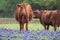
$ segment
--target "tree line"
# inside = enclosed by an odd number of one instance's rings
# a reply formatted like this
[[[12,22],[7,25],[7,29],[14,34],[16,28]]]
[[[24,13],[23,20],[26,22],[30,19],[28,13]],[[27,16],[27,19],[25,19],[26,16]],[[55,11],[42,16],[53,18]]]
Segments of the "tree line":
[[[14,13],[14,12],[16,9],[16,5],[20,3],[29,3],[31,5],[33,10],[38,10],[36,9],[41,10],[46,10],[44,9],[51,10],[57,10],[55,9],[60,10],[60,0],[0,0],[0,18],[13,17]]]

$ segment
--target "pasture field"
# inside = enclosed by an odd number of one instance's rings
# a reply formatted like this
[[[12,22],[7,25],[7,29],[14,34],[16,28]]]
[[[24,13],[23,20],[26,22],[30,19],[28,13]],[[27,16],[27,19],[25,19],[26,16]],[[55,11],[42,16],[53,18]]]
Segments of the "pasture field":
[[[0,18],[0,28],[6,28],[15,29],[19,30],[19,23],[13,18]],[[30,21],[28,27],[29,25],[29,30],[37,30],[38,29],[43,30],[44,29],[42,25],[40,23],[39,19],[32,19],[34,20]],[[53,30],[53,27],[50,26],[50,30]]]
[[[19,30],[19,25],[17,21],[13,18],[0,18],[0,28],[3,28],[15,30]],[[37,29],[41,30],[44,30],[43,26],[40,24],[39,19],[33,19],[33,20],[29,22],[29,28],[28,26],[29,30],[39,30]],[[24,40],[22,39],[16,38],[14,39],[10,39],[13,40]],[[50,26],[49,30],[53,31],[53,27]],[[8,40],[5,38],[0,38],[0,40]],[[56,29],[60,30],[60,26],[59,28]],[[56,39],[56,40],[60,40],[60,39]],[[37,39],[32,39],[35,40]]]

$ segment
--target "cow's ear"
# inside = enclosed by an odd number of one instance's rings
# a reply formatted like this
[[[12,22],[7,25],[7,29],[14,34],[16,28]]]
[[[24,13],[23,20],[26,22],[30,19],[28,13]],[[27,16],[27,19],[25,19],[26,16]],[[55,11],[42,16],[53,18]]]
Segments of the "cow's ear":
[[[20,7],[22,5],[18,4],[17,3],[17,7]]]

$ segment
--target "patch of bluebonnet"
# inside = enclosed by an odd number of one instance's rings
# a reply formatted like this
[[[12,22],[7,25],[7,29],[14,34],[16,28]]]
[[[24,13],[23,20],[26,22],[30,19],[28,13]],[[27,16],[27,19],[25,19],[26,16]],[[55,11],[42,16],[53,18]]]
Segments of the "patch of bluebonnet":
[[[25,31],[27,30],[22,31],[10,29],[2,28],[0,28],[0,38],[3,38],[4,37],[8,39],[9,40],[13,38],[21,38],[19,39],[23,38],[23,40],[51,40],[49,39],[55,40],[56,38],[60,38],[60,30],[53,31],[47,30],[41,30],[39,29],[35,30],[31,30]]]

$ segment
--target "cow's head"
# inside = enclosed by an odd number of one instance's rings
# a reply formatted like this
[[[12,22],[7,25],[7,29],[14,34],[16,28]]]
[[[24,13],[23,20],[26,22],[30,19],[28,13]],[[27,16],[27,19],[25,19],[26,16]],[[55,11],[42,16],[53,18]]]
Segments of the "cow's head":
[[[35,10],[34,12],[35,18],[40,18],[43,12],[42,10]]]
[[[25,5],[23,4],[17,4],[17,12],[20,13],[24,12],[25,8]]]

